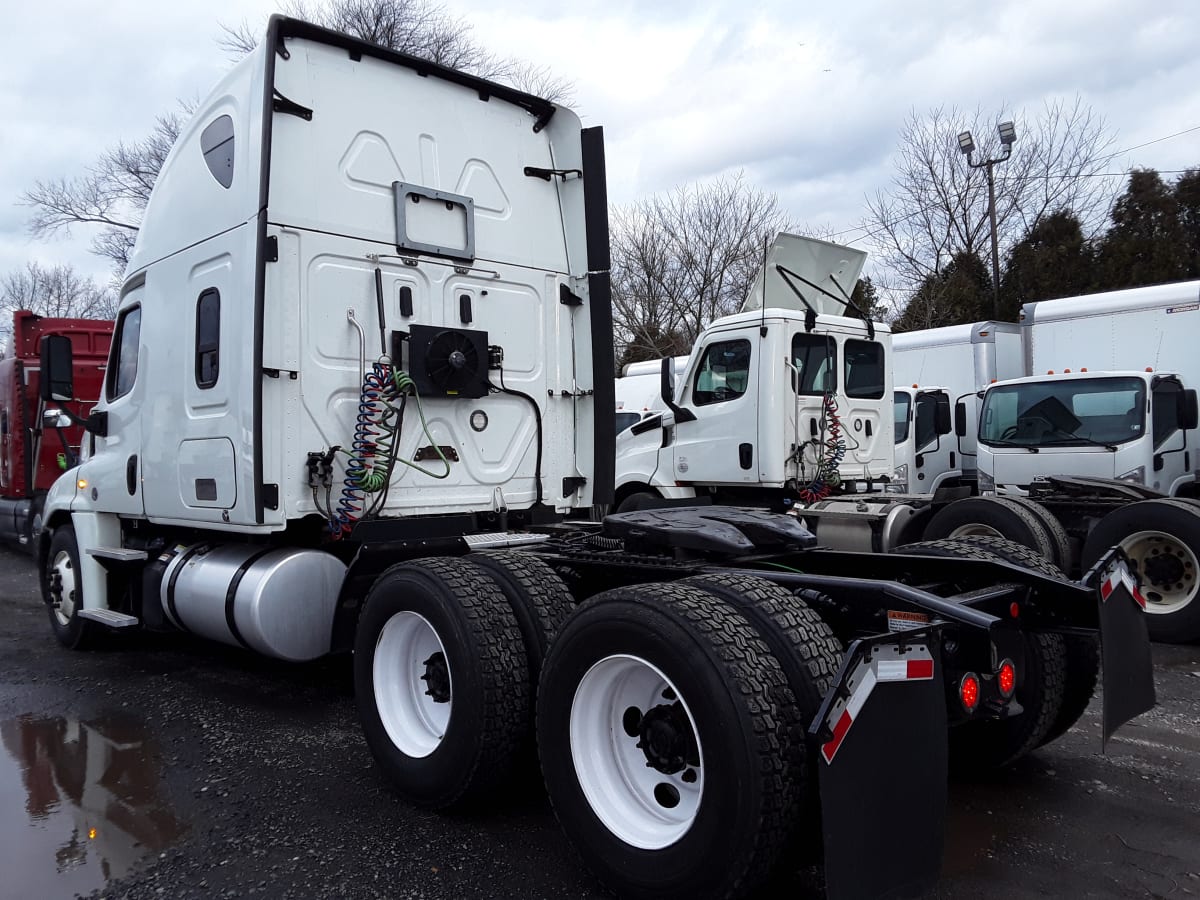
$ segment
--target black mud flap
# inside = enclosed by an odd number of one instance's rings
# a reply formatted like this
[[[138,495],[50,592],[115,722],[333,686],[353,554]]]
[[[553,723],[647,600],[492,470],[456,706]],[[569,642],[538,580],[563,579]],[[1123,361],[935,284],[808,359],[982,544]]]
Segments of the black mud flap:
[[[1105,748],[1110,737],[1122,724],[1154,707],[1156,700],[1150,644],[1145,619],[1145,601],[1122,553],[1115,550],[1093,569],[1087,578],[1094,579],[1098,594],[1102,660],[1103,708],[1102,744]]]
[[[828,899],[913,897],[929,892],[938,880],[942,861],[947,790],[947,711],[940,657],[940,631],[936,628],[870,638],[851,643],[837,679],[809,733],[817,748],[824,845],[826,891]]]

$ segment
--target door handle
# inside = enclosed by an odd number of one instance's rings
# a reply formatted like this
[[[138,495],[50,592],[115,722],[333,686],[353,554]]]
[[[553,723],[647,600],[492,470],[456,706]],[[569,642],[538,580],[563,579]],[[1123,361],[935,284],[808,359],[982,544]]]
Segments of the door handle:
[[[130,496],[136,495],[137,481],[137,455],[135,454],[127,458],[126,471],[127,491]]]
[[[740,467],[744,470],[749,470],[753,464],[753,446],[749,443],[743,443],[739,445],[739,461]]]

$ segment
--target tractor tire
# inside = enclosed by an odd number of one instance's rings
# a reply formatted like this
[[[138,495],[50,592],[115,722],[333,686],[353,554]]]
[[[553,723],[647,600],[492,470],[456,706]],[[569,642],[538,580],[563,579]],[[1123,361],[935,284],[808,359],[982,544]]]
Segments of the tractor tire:
[[[1048,559],[1054,560],[1056,554],[1055,541],[1038,516],[1022,505],[1008,498],[989,496],[965,498],[951,502],[934,514],[925,530],[924,540],[935,540],[984,535],[1012,540],[1035,550]]]
[[[949,740],[951,766],[956,772],[965,773],[1005,767],[1040,746],[1059,719],[1063,706],[1068,654],[1060,635],[1027,632],[1023,635],[1025,656],[1024,672],[1018,672],[1017,698],[1025,712],[1007,719],[969,721],[950,729]],[[940,540],[903,546],[895,552],[1004,562],[1004,557],[988,547],[964,541]]]
[[[638,491],[624,498],[618,505],[615,512],[622,513],[652,508],[658,504],[661,498],[658,494],[651,491]]]
[[[551,647],[540,680],[537,716],[538,748],[548,792],[560,824],[589,867],[620,896],[640,898],[730,897],[747,893],[768,876],[780,853],[799,794],[791,778],[792,747],[778,704],[791,693],[777,659],[744,616],[725,601],[688,585],[647,584],[613,589],[586,600],[570,618]]]
[[[487,571],[464,559],[432,558],[399,563],[380,575],[368,592],[356,633],[354,661],[355,694],[366,741],[383,774],[411,802],[430,809],[472,803],[506,782],[527,731],[531,705],[527,660],[519,624],[501,589]]]
[[[1069,537],[1063,525],[1045,506],[1033,500],[1022,497],[1006,497],[1005,499],[1022,507],[1037,518],[1045,530],[1051,542],[1052,554],[1047,557],[1062,573],[1069,576],[1072,570],[1073,555]]]
[[[794,764],[793,781],[801,787],[800,814],[795,819],[788,855],[797,854],[807,863],[817,862],[821,845],[820,807],[815,783],[809,780],[816,774],[815,748],[807,750],[806,734],[837,674],[844,655],[844,648],[829,626],[804,600],[805,591],[797,595],[763,578],[725,574],[713,574],[685,579],[679,584],[697,588],[726,602],[745,616],[780,664],[791,691],[790,701],[779,704],[793,738]]]
[[[1087,572],[1110,547],[1121,546],[1139,575],[1142,595],[1146,598],[1147,627],[1152,640],[1173,643],[1193,642],[1200,637],[1200,507],[1180,499],[1154,499],[1135,502],[1114,511],[1100,521],[1086,538],[1081,559],[1082,569]]]
[[[79,562],[80,558],[76,536],[72,526],[64,526],[53,532],[45,568],[41,574],[41,588],[53,632],[60,645],[73,650],[87,650],[97,646],[102,636],[101,627],[96,623],[82,618],[79,614],[84,607],[83,589]]]
[[[1038,745],[1043,746],[1064,735],[1082,716],[1094,695],[1100,672],[1100,649],[1098,636],[1062,635],[1065,655],[1065,673],[1062,705],[1047,734]],[[983,548],[1003,561],[1061,580],[1066,578],[1059,568],[1025,546],[1006,540],[980,536],[958,540]]]

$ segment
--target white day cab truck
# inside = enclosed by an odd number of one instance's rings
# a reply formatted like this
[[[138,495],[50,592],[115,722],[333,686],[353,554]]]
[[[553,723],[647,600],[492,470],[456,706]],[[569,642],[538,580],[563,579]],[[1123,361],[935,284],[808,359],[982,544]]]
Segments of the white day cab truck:
[[[614,410],[603,133],[546,100],[278,16],[262,41],[199,105],[161,169],[123,286],[102,397],[88,416],[82,462],[48,491],[38,553],[50,623],[60,643],[77,649],[127,630],[184,631],[292,662],[353,651],[356,700],[365,738],[382,774],[411,802],[436,809],[482,802],[536,754],[559,821],[589,867],[621,896],[740,897],[800,858],[785,847],[822,855],[831,898],[927,891],[940,869],[948,757],[969,768],[1004,765],[1063,733],[1081,713],[1095,686],[1097,639],[1104,658],[1105,735],[1155,703],[1149,647],[1134,581],[1118,552],[1072,583],[1037,562],[1015,566],[1003,541],[945,541],[907,555],[821,552],[798,519],[747,508],[682,507],[589,518],[592,506],[613,500]],[[854,464],[889,473],[890,412],[883,409],[888,373],[869,331],[850,327],[801,341],[816,360],[833,346],[853,359],[847,416],[862,420]],[[746,388],[736,373],[741,346],[793,326],[768,310],[704,360],[709,401]],[[69,342],[42,341],[42,393],[48,401],[69,402],[74,393]],[[742,437],[720,428],[707,439],[740,459]],[[1074,641],[1093,655],[1091,669],[1072,663]],[[805,386],[824,376],[805,367],[790,368]],[[705,441],[689,457],[704,466]]]
[[[1003,355],[997,383],[980,381],[972,411],[957,410],[959,441],[977,445],[977,486],[984,494],[939,513],[929,525],[929,537],[997,534],[1038,549],[1068,572],[1081,572],[1113,545],[1119,545],[1140,573],[1152,637],[1168,642],[1200,639],[1200,433],[1197,429],[1196,389],[1200,382],[1200,364],[1193,345],[1200,332],[1200,282],[1193,281],[1025,304],[1019,329],[1020,368],[1014,372],[1011,348]],[[983,324],[912,333],[912,348],[896,358],[914,380],[947,378],[946,364],[955,359],[956,328],[995,332],[1013,325]],[[933,477],[942,461],[934,456],[928,469]],[[973,370],[963,364],[960,377],[966,379]]]

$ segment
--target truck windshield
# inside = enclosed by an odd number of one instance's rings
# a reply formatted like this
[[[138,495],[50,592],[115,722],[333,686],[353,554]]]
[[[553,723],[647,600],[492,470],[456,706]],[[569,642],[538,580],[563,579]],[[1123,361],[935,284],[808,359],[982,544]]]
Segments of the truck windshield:
[[[894,441],[897,446],[902,443],[908,438],[911,398],[907,393],[894,392]]]
[[[980,419],[979,438],[981,443],[1004,446],[1106,446],[1126,442],[1140,437],[1145,431],[1145,388],[1140,378],[1112,377],[1047,381],[995,386],[986,392]]]
[[[619,412],[616,413],[616,432],[619,433],[640,421],[642,417],[640,413],[636,412]]]

